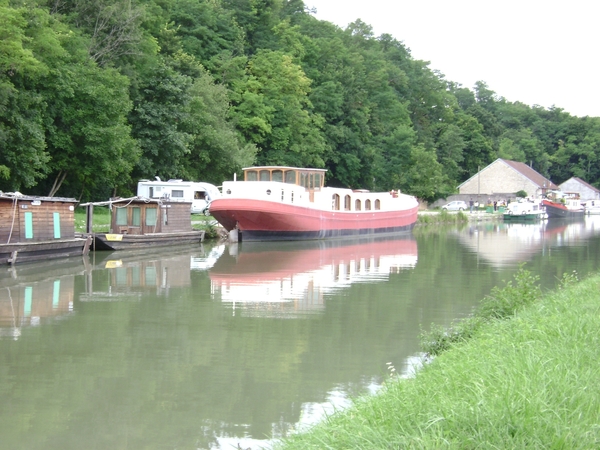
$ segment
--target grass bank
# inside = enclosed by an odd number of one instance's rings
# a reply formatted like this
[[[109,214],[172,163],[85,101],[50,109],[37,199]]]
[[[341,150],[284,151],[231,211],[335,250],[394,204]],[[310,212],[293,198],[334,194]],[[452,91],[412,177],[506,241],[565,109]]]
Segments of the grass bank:
[[[350,409],[332,416],[306,433],[295,435],[276,445],[276,449],[392,449],[407,448],[430,449],[507,449],[524,448],[583,449],[600,448],[600,274],[578,282],[573,274],[565,276],[557,290],[542,296],[526,272],[521,272],[521,279],[511,283],[502,290],[496,290],[484,303],[471,324],[461,330],[457,327],[445,335],[454,335],[436,357],[411,380],[389,380],[379,395],[357,400]],[[527,297],[523,303],[515,302],[520,288]]]

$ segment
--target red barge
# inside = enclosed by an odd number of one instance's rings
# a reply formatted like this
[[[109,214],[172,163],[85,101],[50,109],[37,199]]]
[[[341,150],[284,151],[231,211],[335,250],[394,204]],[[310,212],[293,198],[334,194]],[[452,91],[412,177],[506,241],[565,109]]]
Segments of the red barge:
[[[387,192],[373,192],[323,186],[326,169],[318,169],[275,166],[244,167],[244,181],[227,181],[223,183],[221,196],[210,203],[210,213],[228,232],[237,231],[239,241],[297,240],[376,235],[409,232],[417,221],[418,202],[415,197],[395,191]]]

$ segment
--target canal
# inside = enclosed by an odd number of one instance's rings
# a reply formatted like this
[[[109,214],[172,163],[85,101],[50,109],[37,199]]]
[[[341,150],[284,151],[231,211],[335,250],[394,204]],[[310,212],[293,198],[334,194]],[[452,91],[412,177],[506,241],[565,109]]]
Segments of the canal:
[[[412,235],[387,239],[289,243],[212,244],[142,253],[92,253],[89,258],[0,268],[0,432],[3,449],[198,449],[261,448],[346,406],[352,398],[376,392],[393,369],[402,376],[408,376],[419,361],[419,334],[433,324],[445,326],[469,314],[492,289],[511,279],[521,266],[538,275],[543,290],[554,289],[563,274],[575,272],[581,277],[600,268],[600,215],[576,222],[549,221],[538,224],[473,223],[449,227],[417,227]]]

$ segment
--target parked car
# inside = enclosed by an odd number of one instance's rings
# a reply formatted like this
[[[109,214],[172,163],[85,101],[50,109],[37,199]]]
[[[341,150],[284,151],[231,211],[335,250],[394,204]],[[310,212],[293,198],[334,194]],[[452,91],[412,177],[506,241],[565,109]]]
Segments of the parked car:
[[[464,201],[452,201],[442,206],[442,210],[451,211],[461,211],[466,210],[469,208],[466,202]]]

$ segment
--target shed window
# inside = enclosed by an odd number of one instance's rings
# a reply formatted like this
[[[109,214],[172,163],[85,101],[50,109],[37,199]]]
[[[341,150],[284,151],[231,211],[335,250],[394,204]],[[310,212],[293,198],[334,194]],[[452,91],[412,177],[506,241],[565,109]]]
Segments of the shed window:
[[[119,226],[127,226],[127,209],[125,208],[117,208],[116,211],[116,225]]]
[[[54,239],[60,239],[61,237],[60,216],[59,212],[54,212],[53,215]]]
[[[145,222],[146,226],[156,226],[157,222],[157,208],[148,208],[146,209]]]
[[[33,216],[32,212],[25,212],[24,219],[25,217],[25,238],[28,239],[33,239]]]
[[[137,227],[141,226],[141,208],[137,207],[133,207],[132,210],[132,226]]]

